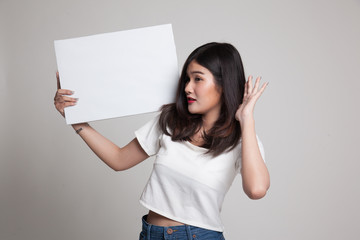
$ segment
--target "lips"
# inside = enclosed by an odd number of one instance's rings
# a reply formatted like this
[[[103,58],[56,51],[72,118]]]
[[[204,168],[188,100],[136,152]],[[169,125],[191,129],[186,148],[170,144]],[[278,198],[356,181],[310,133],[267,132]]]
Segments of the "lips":
[[[187,100],[189,104],[192,103],[193,103],[197,100],[196,99],[189,97],[187,97]]]

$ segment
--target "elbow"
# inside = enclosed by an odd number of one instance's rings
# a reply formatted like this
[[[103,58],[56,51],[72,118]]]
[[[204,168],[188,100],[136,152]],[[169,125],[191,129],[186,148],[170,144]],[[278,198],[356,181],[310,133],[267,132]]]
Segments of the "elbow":
[[[116,172],[118,172],[127,170],[131,168],[132,166],[128,164],[117,164],[117,165],[110,167]]]
[[[117,172],[126,170],[126,169],[125,167],[120,165],[121,164],[110,164],[106,162],[103,160],[109,168],[110,168],[114,171]]]
[[[114,167],[111,168],[116,172],[119,172],[127,170],[129,168],[118,166]]]
[[[130,168],[129,164],[125,164],[123,163],[127,161],[126,160],[119,158],[117,158],[113,160],[111,165],[107,165],[116,172],[119,172],[124,171]]]
[[[114,164],[109,165],[111,164],[108,164],[109,167],[116,172],[118,172],[123,171],[128,169],[130,167],[125,166],[127,165],[120,164],[120,161],[116,161],[118,162]]]
[[[248,193],[247,194],[249,198],[253,200],[257,200],[262,198],[266,195],[267,191],[267,189],[255,189],[253,190],[252,190]]]

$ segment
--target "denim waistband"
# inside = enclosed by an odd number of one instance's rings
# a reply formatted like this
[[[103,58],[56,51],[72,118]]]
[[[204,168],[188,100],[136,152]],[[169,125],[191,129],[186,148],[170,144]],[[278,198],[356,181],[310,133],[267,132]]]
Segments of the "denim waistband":
[[[224,239],[222,233],[223,232],[218,232],[190,225],[183,225],[164,227],[150,224],[146,221],[148,215],[144,215],[142,218],[142,232],[140,238],[142,240],[165,239],[182,239],[186,240],[201,239]],[[198,238],[202,236],[207,238]],[[217,238],[211,238],[215,236]]]

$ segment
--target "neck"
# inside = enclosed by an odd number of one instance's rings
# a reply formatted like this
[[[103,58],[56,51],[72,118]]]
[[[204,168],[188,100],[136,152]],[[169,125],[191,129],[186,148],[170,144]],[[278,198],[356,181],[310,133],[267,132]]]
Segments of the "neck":
[[[206,114],[208,115],[203,115],[202,117],[203,123],[202,127],[205,132],[206,132],[211,129],[217,120],[219,116],[219,114]]]

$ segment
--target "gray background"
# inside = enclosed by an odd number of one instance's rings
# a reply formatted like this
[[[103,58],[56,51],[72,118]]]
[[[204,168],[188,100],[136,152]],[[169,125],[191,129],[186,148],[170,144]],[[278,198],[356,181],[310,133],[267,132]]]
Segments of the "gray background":
[[[271,188],[262,200],[251,200],[244,194],[239,175],[225,199],[222,213],[226,239],[265,239],[270,240],[295,239],[358,239],[360,190],[357,176],[360,158],[358,149],[359,119],[358,105],[360,49],[360,2],[352,0],[344,1],[249,1],[130,1],[108,0],[99,1],[71,0],[54,1],[36,0],[28,1],[0,0],[0,106],[1,110],[0,179],[0,240],[27,239],[137,239],[141,226],[140,217],[148,212],[137,201],[151,172],[153,157],[126,172],[114,172],[97,158],[54,108],[53,99],[56,89],[56,64],[53,41],[56,40],[168,23],[172,22],[180,67],[189,53],[197,46],[210,41],[224,41],[235,44],[242,56],[247,74],[260,75],[270,84],[257,104],[255,113],[257,133],[264,143],[267,162],[271,177]],[[134,137],[134,131],[153,117],[154,113],[96,122],[93,127],[120,146],[124,145]]]

